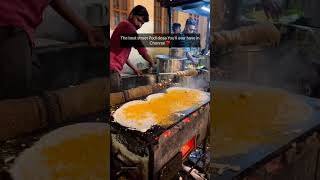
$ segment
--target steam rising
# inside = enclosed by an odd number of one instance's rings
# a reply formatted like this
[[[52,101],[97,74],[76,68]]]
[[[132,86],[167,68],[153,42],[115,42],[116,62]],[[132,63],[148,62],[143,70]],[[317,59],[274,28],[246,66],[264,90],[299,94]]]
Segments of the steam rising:
[[[204,79],[204,78],[200,76],[195,76],[197,77],[185,77],[181,79],[180,79],[179,83],[184,87],[189,88],[197,89],[205,91],[209,88],[209,82]]]
[[[221,57],[221,68],[229,70],[231,73],[231,79],[234,81],[240,81],[252,83],[265,86],[283,88],[295,93],[299,93],[302,89],[299,86],[300,81],[304,79],[312,80],[317,76],[315,71],[314,71],[311,63],[308,59],[305,54],[302,54],[300,49],[295,42],[290,41],[283,43],[280,47],[274,48],[263,48],[259,50],[251,51],[250,47],[246,47],[245,49],[239,50],[231,54]]]

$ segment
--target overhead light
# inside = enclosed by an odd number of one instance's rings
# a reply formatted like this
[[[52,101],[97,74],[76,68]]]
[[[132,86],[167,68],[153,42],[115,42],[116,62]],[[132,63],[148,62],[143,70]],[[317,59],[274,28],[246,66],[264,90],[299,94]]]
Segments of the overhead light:
[[[210,12],[210,9],[205,6],[202,6],[201,9],[205,11]]]

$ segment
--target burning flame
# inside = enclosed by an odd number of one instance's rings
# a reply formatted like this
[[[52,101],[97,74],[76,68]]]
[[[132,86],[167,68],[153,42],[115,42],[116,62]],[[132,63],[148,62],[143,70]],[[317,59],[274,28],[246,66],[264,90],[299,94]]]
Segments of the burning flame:
[[[190,123],[192,121],[191,118],[186,118],[182,121],[185,123]]]
[[[168,130],[164,132],[164,137],[167,138],[171,137],[173,134],[173,132],[169,130]]]
[[[188,154],[194,149],[195,145],[195,137],[194,137],[191,139],[186,143],[182,146],[181,151],[181,152],[184,160]]]

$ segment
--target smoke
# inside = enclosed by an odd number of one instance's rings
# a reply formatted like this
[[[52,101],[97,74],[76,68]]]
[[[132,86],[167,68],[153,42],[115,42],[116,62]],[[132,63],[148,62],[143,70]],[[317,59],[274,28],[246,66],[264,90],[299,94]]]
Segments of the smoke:
[[[204,76],[206,75],[202,75],[201,73],[201,75],[193,77],[184,77],[180,79],[178,83],[182,85],[182,87],[190,88],[195,89],[204,90],[202,91],[207,91],[209,87],[209,82]]]
[[[281,46],[274,48],[266,48],[256,49],[252,52],[252,47],[246,47],[246,49],[238,50],[227,56],[221,57],[221,61],[220,67],[231,72],[231,80],[252,83],[272,87],[282,88],[298,94],[302,90],[298,83],[303,79],[313,79],[316,77],[316,73],[313,69],[312,64],[308,61],[308,57],[301,53],[301,49],[294,41],[288,41],[281,44]]]
[[[156,76],[152,75],[148,75],[146,76],[147,78],[148,84],[155,84],[157,80]]]

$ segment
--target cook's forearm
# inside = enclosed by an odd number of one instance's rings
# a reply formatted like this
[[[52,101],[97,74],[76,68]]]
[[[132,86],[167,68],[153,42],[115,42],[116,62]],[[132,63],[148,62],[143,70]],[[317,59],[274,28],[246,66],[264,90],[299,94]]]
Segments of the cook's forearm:
[[[147,49],[144,47],[138,47],[140,46],[136,47],[136,48],[141,56],[147,61],[148,61],[151,66],[155,65],[154,64],[153,60],[149,54]],[[140,41],[139,41],[139,42],[143,43]]]
[[[66,0],[52,0],[50,4],[54,10],[64,18],[70,23],[77,28],[83,33],[85,34],[90,30],[91,26],[78,15],[74,12],[72,8],[64,1]]]
[[[127,59],[126,63],[133,71],[137,71],[137,68],[128,60]]]
[[[190,60],[194,63],[195,63],[193,58],[191,54],[189,53],[191,52],[186,52],[186,55],[189,60]]]
[[[147,61],[149,62],[149,64],[153,65],[154,64],[153,60],[149,54],[145,54],[143,58]]]

